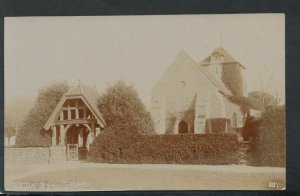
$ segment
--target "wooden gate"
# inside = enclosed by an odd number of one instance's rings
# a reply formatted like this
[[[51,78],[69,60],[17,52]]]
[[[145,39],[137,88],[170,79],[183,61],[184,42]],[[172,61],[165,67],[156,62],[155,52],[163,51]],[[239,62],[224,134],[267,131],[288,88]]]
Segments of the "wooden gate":
[[[78,144],[67,144],[67,159],[68,161],[72,161],[79,160],[78,149]]]

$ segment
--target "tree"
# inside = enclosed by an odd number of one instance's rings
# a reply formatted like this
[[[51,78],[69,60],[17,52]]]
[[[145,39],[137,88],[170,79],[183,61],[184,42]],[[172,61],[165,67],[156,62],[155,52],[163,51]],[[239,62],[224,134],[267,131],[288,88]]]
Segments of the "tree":
[[[116,131],[124,131],[142,134],[150,134],[154,133],[154,127],[152,119],[149,112],[147,112],[145,107],[138,95],[135,89],[131,86],[127,86],[124,81],[118,81],[112,86],[107,88],[106,92],[101,96],[98,102],[98,106],[106,122],[108,128],[112,129]]]
[[[248,92],[249,106],[253,108],[262,111],[266,110],[269,107],[273,107],[277,105],[278,103],[278,102],[275,97],[270,94],[266,92],[258,91],[253,91],[249,93]]]
[[[225,96],[230,102],[235,104],[239,106],[241,111],[244,115],[246,112],[249,116],[249,101],[248,97],[241,96],[237,96],[225,95]]]
[[[98,101],[98,106],[107,125],[105,129],[94,141],[89,151],[89,160],[98,162],[101,159],[115,161],[119,158],[124,158],[123,155],[126,150],[136,148],[137,143],[141,141],[144,135],[154,134],[154,125],[150,114],[146,110],[144,105],[138,96],[138,94],[132,86],[128,86],[122,81],[117,81],[114,85],[107,88],[106,92],[102,95]]]
[[[4,127],[5,135],[7,137],[8,141],[8,146],[10,146],[10,140],[16,133],[16,129],[14,127],[8,126],[10,127]]]
[[[33,146],[49,146],[51,143],[51,134],[45,130],[43,130],[43,127],[53,111],[62,97],[64,93],[66,93],[69,87],[66,83],[54,83],[39,91],[37,99],[35,101],[34,105],[29,112],[25,118],[23,125],[18,132],[16,140],[16,145],[24,147]]]
[[[260,121],[259,119],[255,119],[253,116],[249,115],[247,115],[246,121],[241,133],[244,141],[249,141],[251,137],[252,138],[256,138],[258,134],[258,128]]]
[[[33,101],[31,97],[21,96],[14,96],[7,99],[5,101],[5,111],[4,126],[7,128],[4,130],[9,130],[13,129],[15,131],[8,131],[14,135],[17,134],[18,130],[23,124],[24,119],[27,114],[31,108],[33,104]]]

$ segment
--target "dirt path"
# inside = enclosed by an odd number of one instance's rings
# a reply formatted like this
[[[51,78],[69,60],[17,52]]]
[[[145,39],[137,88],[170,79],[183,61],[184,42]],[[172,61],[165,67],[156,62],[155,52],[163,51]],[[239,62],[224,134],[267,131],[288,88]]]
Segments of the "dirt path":
[[[285,168],[260,167],[256,167],[237,165],[215,166],[209,165],[190,165],[148,164],[138,165],[132,164],[128,165],[122,164],[106,164],[90,163],[68,162],[66,163],[58,164],[27,166],[7,166],[5,169],[5,186],[6,190],[29,190],[34,191],[49,190],[53,191],[84,190],[186,190],[190,189],[195,190],[213,190],[217,189],[234,190],[249,189],[253,190],[260,189],[270,189],[269,184],[274,182],[279,190],[285,186]]]

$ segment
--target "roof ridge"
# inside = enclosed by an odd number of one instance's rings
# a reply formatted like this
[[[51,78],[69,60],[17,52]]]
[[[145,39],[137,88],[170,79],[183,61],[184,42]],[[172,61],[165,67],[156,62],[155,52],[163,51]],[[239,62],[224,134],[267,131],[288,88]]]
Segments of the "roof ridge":
[[[217,52],[223,55],[224,57],[224,62],[222,62],[222,64],[233,63],[237,63],[244,69],[246,69],[245,66],[244,66],[238,61],[223,47],[219,47],[217,48],[216,48],[205,58],[201,61],[198,63],[202,66],[210,63],[211,62],[207,62],[207,59],[215,52]]]
[[[152,92],[156,87],[163,77],[166,72],[168,72],[168,71],[173,63],[179,58],[180,58],[180,56],[187,59],[191,61],[191,64],[193,64],[199,72],[203,74],[207,79],[207,80],[211,82],[213,86],[215,86],[218,90],[223,92],[226,94],[231,94],[229,90],[224,86],[220,83],[210,74],[195,61],[185,50],[181,49],[173,60],[169,65],[165,72],[164,72],[160,78],[155,84],[153,88],[152,88],[150,92]]]
[[[230,93],[226,88],[225,86],[223,90],[223,88],[222,84],[219,83],[213,76],[200,66],[198,66],[198,64],[190,55],[186,53],[186,54],[196,67],[208,78],[208,80],[212,82],[214,86],[218,88],[218,89],[222,91],[226,91],[228,92],[223,92],[227,94]]]

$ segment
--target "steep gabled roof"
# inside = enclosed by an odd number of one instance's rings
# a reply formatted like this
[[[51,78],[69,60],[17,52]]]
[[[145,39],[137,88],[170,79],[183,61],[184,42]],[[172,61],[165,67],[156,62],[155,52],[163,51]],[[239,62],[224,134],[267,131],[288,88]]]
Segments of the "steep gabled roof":
[[[238,63],[241,67],[245,69],[245,67],[241,64],[233,57],[222,47],[218,47],[220,48],[215,49],[213,53],[212,54],[216,52],[221,54],[224,58],[223,62],[222,62],[223,64],[232,63]],[[204,66],[210,64],[210,54],[209,56],[204,59],[204,60],[200,62],[201,63],[199,64]]]
[[[185,51],[183,51],[188,57],[189,58],[193,61],[193,64],[197,67],[199,71],[205,75],[206,77],[218,90],[223,92],[224,93],[228,95],[231,95],[231,92],[221,83],[217,80],[206,70],[200,66],[198,66],[198,62],[197,64]]]
[[[98,92],[93,88],[89,86],[84,85],[80,85],[75,88],[71,89],[66,93],[65,93],[53,112],[50,117],[46,123],[44,127],[44,129],[48,130],[53,123],[58,117],[61,109],[66,100],[76,98],[81,98],[86,105],[91,111],[95,116],[97,120],[97,122],[102,128],[106,125],[102,115],[98,108],[97,100],[98,100],[100,96]]]
[[[218,81],[207,71],[202,67],[198,65],[198,63],[193,60],[182,48],[181,50],[177,55],[175,58],[175,59],[171,64],[166,71],[167,72],[171,65],[176,61],[191,62],[192,65],[196,67],[200,74],[201,74],[211,83],[215,86],[217,90],[222,92],[227,95],[231,95],[231,93],[223,84]],[[158,82],[157,80],[157,82],[153,88],[152,88],[151,92],[155,89],[161,79],[162,79],[163,75]],[[191,63],[186,63],[189,64]]]

